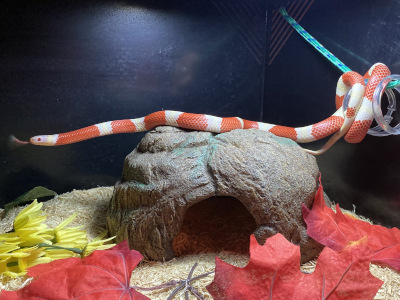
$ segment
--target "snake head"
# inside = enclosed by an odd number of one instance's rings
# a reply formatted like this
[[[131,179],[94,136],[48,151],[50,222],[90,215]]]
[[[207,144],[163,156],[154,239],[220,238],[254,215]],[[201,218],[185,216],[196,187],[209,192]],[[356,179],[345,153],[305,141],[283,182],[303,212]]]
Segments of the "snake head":
[[[39,135],[30,138],[30,143],[35,145],[50,146],[54,145],[57,139],[54,138],[54,135]]]

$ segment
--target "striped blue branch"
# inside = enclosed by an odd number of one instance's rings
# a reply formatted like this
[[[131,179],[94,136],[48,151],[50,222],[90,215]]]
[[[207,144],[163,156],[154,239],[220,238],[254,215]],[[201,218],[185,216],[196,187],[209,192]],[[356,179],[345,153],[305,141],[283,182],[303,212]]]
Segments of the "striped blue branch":
[[[313,37],[302,27],[290,16],[289,15],[284,8],[280,8],[280,12],[285,19],[303,38],[307,41],[318,51],[334,64],[337,67],[343,72],[347,72],[352,70],[349,68],[342,62],[333,54],[328,50]]]
[[[284,8],[280,8],[279,11],[288,23],[308,42],[318,51],[323,55],[333,64],[344,73],[352,70],[342,62],[333,54],[328,50],[313,37],[301,26],[288,14]],[[393,88],[398,85],[400,85],[400,81],[393,81],[387,85],[386,89]]]

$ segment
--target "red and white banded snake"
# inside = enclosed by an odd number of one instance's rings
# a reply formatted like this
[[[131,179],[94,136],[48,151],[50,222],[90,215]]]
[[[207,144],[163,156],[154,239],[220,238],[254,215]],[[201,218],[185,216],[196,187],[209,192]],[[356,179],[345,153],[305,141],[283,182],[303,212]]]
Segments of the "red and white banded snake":
[[[50,135],[40,135],[30,138],[29,143],[37,145],[52,146],[69,144],[101,136],[120,133],[129,133],[145,131],[161,125],[166,125],[190,129],[220,133],[238,129],[245,129],[256,128],[264,131],[268,131],[278,136],[289,138],[299,143],[306,143],[321,139],[334,134],[319,151],[305,150],[310,153],[316,155],[323,153],[328,149],[339,139],[343,136],[348,143],[359,143],[365,137],[374,117],[372,107],[372,98],[375,88],[382,79],[390,75],[389,69],[384,64],[378,63],[371,67],[364,77],[357,73],[352,71],[345,73],[339,78],[336,91],[336,112],[328,118],[320,122],[308,126],[295,128],[247,120],[236,117],[223,118],[204,114],[195,114],[168,110],[155,112],[141,118],[110,121],[97,124],[69,132]],[[343,100],[345,95],[350,88],[352,89],[347,109],[343,111]],[[364,79],[368,79],[368,83],[365,88]]]

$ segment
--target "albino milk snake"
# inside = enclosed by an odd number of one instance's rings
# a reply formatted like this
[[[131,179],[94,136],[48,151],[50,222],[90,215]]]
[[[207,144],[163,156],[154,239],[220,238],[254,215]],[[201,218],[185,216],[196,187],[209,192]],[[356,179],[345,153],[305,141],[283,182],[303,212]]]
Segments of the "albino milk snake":
[[[278,136],[289,138],[300,143],[306,143],[321,139],[335,133],[325,145],[319,151],[305,150],[314,155],[323,153],[328,149],[341,137],[345,134],[345,140],[350,143],[358,143],[365,137],[374,117],[372,107],[372,98],[375,88],[382,79],[390,75],[389,69],[384,64],[378,63],[370,68],[363,78],[360,74],[352,71],[345,73],[339,78],[336,91],[336,112],[328,118],[312,125],[296,128],[246,120],[236,117],[223,118],[202,114],[196,114],[174,111],[158,111],[141,118],[110,121],[97,124],[69,132],[50,135],[40,135],[30,138],[29,144],[52,146],[69,144],[101,136],[120,133],[129,133],[145,131],[161,125],[166,125],[190,129],[220,133],[238,129],[256,128],[264,131],[268,131]],[[346,111],[343,110],[343,101],[345,94],[352,87],[351,95]],[[368,83],[365,88],[364,79],[368,79]],[[28,143],[20,141],[15,139],[18,143]]]

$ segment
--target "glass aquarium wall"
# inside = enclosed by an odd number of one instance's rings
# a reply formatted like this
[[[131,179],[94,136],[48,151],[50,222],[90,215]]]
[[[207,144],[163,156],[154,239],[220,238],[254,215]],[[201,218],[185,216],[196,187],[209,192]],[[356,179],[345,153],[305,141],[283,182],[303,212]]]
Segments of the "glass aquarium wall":
[[[236,116],[246,119],[296,127],[317,123],[333,114],[336,83],[342,73],[292,29],[277,10],[282,6],[311,34],[351,69],[363,74],[376,62],[385,63],[393,73],[400,73],[400,65],[397,60],[400,46],[399,31],[400,4],[396,1],[312,1],[223,0],[189,1],[20,1],[4,2],[0,11],[1,36],[0,77],[1,124],[0,129],[0,199],[3,205],[35,186],[41,185],[60,193],[99,186],[112,186],[120,177],[125,156],[135,148],[145,133],[113,135],[64,146],[44,147],[29,145],[20,147],[10,146],[8,136],[13,135],[24,142],[34,135],[62,133],[105,121],[142,117],[156,111],[167,109],[225,117]],[[390,226],[399,226],[400,200],[399,170],[400,160],[396,150],[400,140],[397,136],[379,138],[368,136],[359,144],[350,144],[340,141],[325,154],[317,157],[325,190],[331,199],[345,208],[353,209],[376,222]],[[318,149],[324,141],[302,145],[311,149]]]
[[[300,25],[352,70],[364,75],[373,64],[380,62],[386,64],[393,74],[400,74],[400,3],[396,1],[356,1],[352,0],[320,1],[268,2],[268,36],[267,43],[268,51],[263,121],[290,126],[303,126],[319,122],[333,114],[336,110],[335,103],[336,85],[339,78],[343,73],[308,43],[295,31],[290,30],[277,11],[282,5],[294,17],[301,18]],[[377,137],[368,135],[360,144],[348,144],[342,139],[323,155],[317,156],[317,160],[321,173],[324,189],[330,198],[341,206],[387,226],[400,226],[400,157],[399,152],[400,136]],[[301,145],[306,148],[319,149],[325,141]]]
[[[6,146],[10,133],[24,141],[35,135],[65,132],[101,122],[129,118],[138,118],[163,109],[223,116],[239,116],[252,120],[261,120],[264,84],[266,28],[265,23],[266,1],[255,1],[250,5],[241,1],[69,1],[8,1],[0,12],[2,51],[0,66],[1,86],[1,149],[0,196],[3,203],[8,202],[36,185],[43,185],[60,193],[72,190],[114,184],[120,177],[125,156],[135,148],[145,133],[114,135],[70,145],[55,147],[28,146],[11,149]]]

